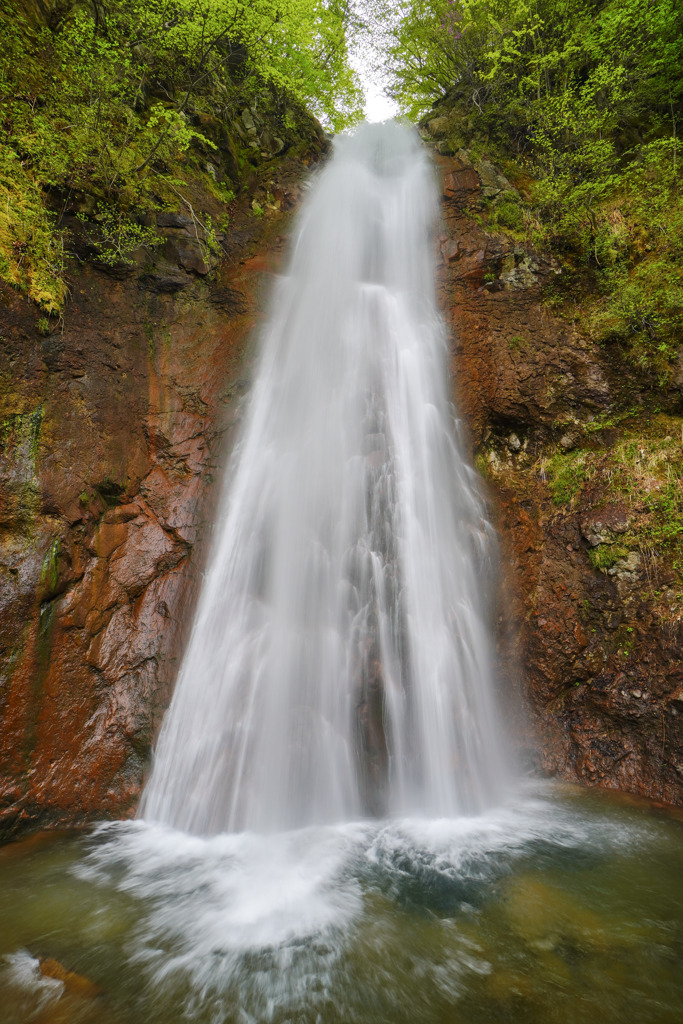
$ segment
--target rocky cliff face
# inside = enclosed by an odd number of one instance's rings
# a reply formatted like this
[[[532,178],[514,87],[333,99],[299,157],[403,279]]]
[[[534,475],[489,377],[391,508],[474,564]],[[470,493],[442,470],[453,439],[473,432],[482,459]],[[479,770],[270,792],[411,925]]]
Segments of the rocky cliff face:
[[[98,267],[89,257],[87,238],[73,221],[77,255],[70,272],[71,297],[63,323],[48,331],[35,306],[6,286],[0,297],[0,827],[6,835],[26,824],[77,823],[94,817],[127,815],[135,806],[158,722],[168,701],[196,593],[202,561],[197,539],[208,537],[220,453],[238,417],[241,397],[249,387],[247,342],[263,304],[264,280],[280,252],[289,210],[297,204],[306,169],[326,148],[315,126],[294,156],[266,160],[232,211],[220,266],[213,266],[194,217],[185,210],[157,215],[157,228],[164,238],[164,248],[152,254],[140,249],[134,266]],[[200,196],[205,208],[216,200]]]
[[[165,247],[154,256],[140,252],[135,268],[99,268],[88,258],[87,238],[71,276],[72,295],[65,323],[47,334],[35,308],[10,288],[0,298],[0,730],[0,827],[6,835],[28,824],[73,823],[135,809],[154,735],[169,698],[193,606],[215,497],[217,470],[248,386],[248,337],[262,307],[264,277],[281,250],[287,212],[297,201],[306,164],[320,156],[325,143],[315,132],[300,154],[268,166],[234,213],[222,263],[211,272],[193,219],[184,213],[159,215]],[[496,199],[513,188],[494,166],[464,154],[436,155],[443,191],[440,282],[442,304],[451,327],[453,384],[476,460],[488,483],[502,545],[503,582],[500,649],[507,687],[513,677],[527,749],[540,770],[560,777],[629,790],[674,803],[681,803],[683,690],[680,525],[681,414],[675,393],[653,404],[646,384],[549,308],[544,296],[560,267],[481,217],[482,198]]]
[[[683,564],[681,560],[683,427],[679,390],[653,389],[651,379],[624,365],[617,355],[583,337],[573,323],[554,314],[546,300],[550,284],[560,271],[559,265],[493,225],[484,212],[515,189],[492,164],[461,151],[455,156],[435,154],[442,181],[441,291],[453,337],[452,366],[458,405],[470,432],[473,454],[488,483],[502,545],[503,586],[500,644],[504,678],[517,677],[525,713],[519,716],[532,760],[542,771],[567,779],[631,791],[674,804],[683,801],[683,752],[680,717],[683,712]],[[439,135],[439,123],[425,133],[429,142]]]

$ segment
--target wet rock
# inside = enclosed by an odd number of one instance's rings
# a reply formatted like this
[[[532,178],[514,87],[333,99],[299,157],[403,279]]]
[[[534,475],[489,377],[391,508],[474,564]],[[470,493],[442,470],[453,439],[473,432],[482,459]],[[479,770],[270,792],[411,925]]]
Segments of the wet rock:
[[[636,551],[631,551],[625,558],[619,559],[613,567],[607,570],[609,575],[615,576],[618,581],[633,583],[637,581],[639,571],[641,564],[641,555]]]
[[[61,963],[54,958],[40,957],[39,962],[39,968],[42,975],[62,982],[66,993],[75,994],[92,998],[100,994],[101,989],[85,976],[69,970]]]
[[[159,260],[154,267],[140,278],[140,287],[151,292],[165,294],[171,294],[188,288],[192,283],[192,278],[182,269],[164,260]]]
[[[248,308],[248,302],[244,293],[234,288],[222,287],[212,288],[210,295],[210,302],[221,310],[230,315],[236,316],[246,312]]]
[[[463,168],[459,166],[448,170],[444,176],[443,183],[443,194],[458,207],[468,208],[471,200],[475,199],[479,192],[479,178],[474,169],[470,167]]]
[[[525,289],[530,288],[539,283],[539,265],[531,256],[525,256],[518,262],[514,262],[512,266],[504,270],[500,278],[505,287],[513,289]]]
[[[475,165],[481,181],[481,188],[483,196],[487,198],[494,198],[506,191],[515,192],[514,188],[504,175],[488,160],[482,160]]]
[[[617,535],[625,534],[631,519],[622,507],[614,507],[601,509],[599,513],[594,513],[581,519],[580,524],[581,533],[591,546],[595,547],[602,543],[612,543]]]
[[[271,157],[278,155],[284,150],[285,144],[282,139],[268,131],[264,131],[261,138],[261,143],[267,155]]]
[[[275,209],[266,225],[236,205],[226,240],[232,254],[207,282],[206,267],[198,263],[194,220],[183,213],[161,212],[156,223],[167,239],[164,256],[147,255],[147,264],[126,279],[109,278],[85,261],[72,268],[72,295],[64,325],[56,335],[36,341],[34,312],[17,292],[2,287],[3,344],[0,348],[0,417],[4,423],[0,451],[0,834],[6,835],[36,824],[66,824],[129,814],[137,801],[154,737],[169,698],[193,609],[202,562],[201,539],[212,516],[213,482],[223,442],[231,440],[239,416],[247,343],[268,280],[283,245]],[[301,162],[294,156],[271,170],[265,186],[295,205],[300,195]],[[222,207],[217,203],[208,210],[217,220]],[[321,152],[317,141],[307,159]]]
[[[192,218],[179,212],[167,211],[163,211],[156,214],[156,222],[158,227],[163,228],[169,228],[193,231],[194,225]]]
[[[185,553],[184,547],[176,543],[161,527],[156,520],[146,516],[141,516],[125,527],[127,533],[124,543],[115,549],[109,561],[109,569],[114,579],[130,597],[135,597],[156,577],[171,568],[183,558]]]
[[[177,248],[179,264],[186,270],[202,276],[206,275],[211,268],[210,263],[205,258],[208,254],[205,247],[201,246],[198,241],[193,240],[188,244]]]

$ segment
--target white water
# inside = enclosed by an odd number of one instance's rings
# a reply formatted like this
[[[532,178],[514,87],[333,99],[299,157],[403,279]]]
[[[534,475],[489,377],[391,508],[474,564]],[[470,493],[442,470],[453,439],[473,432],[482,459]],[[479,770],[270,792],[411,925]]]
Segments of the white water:
[[[304,1024],[437,1024],[456,1019],[488,1024],[494,1019],[584,1022],[595,1020],[596,1009],[575,1013],[584,998],[604,1001],[606,987],[623,984],[623,964],[595,981],[592,956],[596,947],[605,952],[616,942],[620,955],[635,956],[632,971],[644,958],[639,942],[652,936],[653,922],[626,919],[612,883],[633,894],[635,877],[617,859],[625,851],[647,876],[654,851],[665,847],[664,834],[646,816],[623,818],[573,792],[537,784],[521,786],[506,804],[474,817],[352,822],[268,834],[244,833],[200,837],[146,822],[107,823],[100,828],[86,858],[74,865],[73,874],[90,887],[91,915],[83,923],[89,948],[112,929],[125,938],[127,967],[144,987],[152,1021],[195,1021],[204,1024],[285,1024],[295,1020]],[[475,1014],[457,1006],[479,977],[507,976],[514,978],[510,1016],[492,1013],[501,1006],[480,997]],[[589,967],[574,983],[577,994],[569,1009],[557,1009],[572,972],[554,961],[556,947],[578,942]],[[549,986],[548,1011],[532,1014],[515,985],[535,986],[539,977]],[[655,930],[660,956],[673,960],[665,927]],[[529,938],[540,961],[530,967]],[[666,889],[662,904],[670,910],[671,894]],[[600,913],[585,908],[606,901]],[[139,1008],[130,1020],[148,1019]],[[642,1014],[642,1020],[676,1020]]]
[[[413,132],[392,124],[368,126],[337,142],[334,157],[315,183],[303,209],[289,273],[276,288],[241,440],[229,464],[217,534],[190,641],[141,806],[143,818],[200,834],[241,830],[278,830],[377,815],[453,816],[480,810],[496,798],[505,769],[492,698],[491,642],[485,621],[490,538],[472,471],[459,451],[449,400],[446,340],[434,298],[433,231],[439,209],[432,167]]]

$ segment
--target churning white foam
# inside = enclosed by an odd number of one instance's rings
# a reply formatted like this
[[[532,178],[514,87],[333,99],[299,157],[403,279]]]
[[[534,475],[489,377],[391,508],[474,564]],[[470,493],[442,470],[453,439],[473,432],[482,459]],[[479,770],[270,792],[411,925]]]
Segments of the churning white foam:
[[[241,833],[202,837],[143,822],[102,825],[86,860],[74,869],[80,877],[126,892],[139,900],[138,926],[129,939],[129,957],[145,966],[151,983],[161,990],[182,980],[200,1001],[230,997],[253,1008],[257,1019],[268,1020],[278,1013],[313,1006],[333,984],[335,972],[367,916],[366,901],[374,892],[396,901],[415,900],[427,904],[439,894],[433,911],[451,916],[486,898],[493,884],[529,856],[609,857],[626,845],[632,850],[652,838],[648,825],[607,818],[600,809],[588,814],[584,803],[573,807],[570,796],[559,804],[551,786],[537,784],[524,786],[517,798],[485,814],[451,819],[405,818],[314,827],[274,834]],[[486,971],[486,963],[462,950],[466,962],[452,968]]]

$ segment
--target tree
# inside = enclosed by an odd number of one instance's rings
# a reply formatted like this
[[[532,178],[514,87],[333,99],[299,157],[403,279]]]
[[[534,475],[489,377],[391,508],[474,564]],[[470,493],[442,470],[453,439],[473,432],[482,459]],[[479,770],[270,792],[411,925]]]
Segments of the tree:
[[[336,131],[360,117],[360,91],[348,61],[346,31],[349,16],[344,0],[91,0],[61,3],[47,16],[41,6],[29,12],[16,0],[0,0],[0,129],[4,135],[0,161],[0,275],[25,290],[49,312],[60,309],[64,299],[62,236],[56,231],[48,194],[83,192],[93,197],[104,223],[124,223],[126,238],[140,237],[131,229],[135,217],[167,199],[173,167],[194,143],[209,149],[214,144],[202,133],[197,114],[217,112],[229,121],[266,86],[283,109],[308,106]]]

